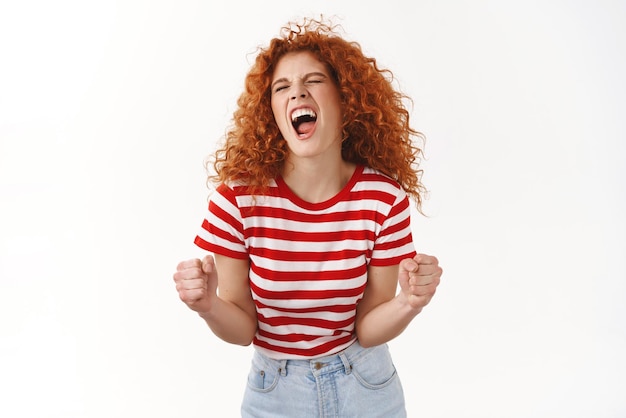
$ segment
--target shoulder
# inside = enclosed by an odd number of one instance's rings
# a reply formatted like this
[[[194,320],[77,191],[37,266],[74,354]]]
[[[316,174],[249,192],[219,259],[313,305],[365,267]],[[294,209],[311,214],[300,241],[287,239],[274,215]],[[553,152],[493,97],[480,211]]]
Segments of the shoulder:
[[[399,200],[403,200],[408,197],[400,184],[395,180],[379,171],[365,166],[355,185],[354,190],[363,193],[371,194],[371,197],[375,197],[391,203],[395,202]]]
[[[384,186],[391,189],[401,189],[400,185],[397,181],[385,174],[375,169],[365,166],[362,171],[362,172],[358,182],[369,183],[379,186]]]
[[[229,194],[237,196],[262,196],[263,194],[249,185],[247,182],[241,181],[228,181],[219,184],[212,190],[221,194]],[[271,192],[277,185],[276,180],[271,180],[268,185],[268,191]]]
[[[269,185],[269,189],[264,193],[257,192],[245,182],[237,181],[225,182],[218,185],[211,191],[209,199],[211,203],[221,206],[224,205],[229,205],[240,210],[249,210],[258,206],[271,206],[275,203],[277,191],[276,181],[272,180]]]

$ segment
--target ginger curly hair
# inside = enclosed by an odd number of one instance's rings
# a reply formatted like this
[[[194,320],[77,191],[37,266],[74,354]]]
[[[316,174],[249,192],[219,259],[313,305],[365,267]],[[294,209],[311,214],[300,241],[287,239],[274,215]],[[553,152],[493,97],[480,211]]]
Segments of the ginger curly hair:
[[[394,76],[390,70],[379,68],[375,59],[364,55],[359,44],[345,40],[338,35],[337,26],[314,19],[306,19],[300,23],[289,23],[281,28],[279,37],[272,39],[268,47],[259,49],[254,63],[245,77],[245,89],[238,99],[231,126],[226,132],[224,144],[207,163],[207,169],[211,164],[216,172],[207,179],[216,183],[235,181],[244,183],[260,194],[266,191],[271,180],[277,178],[282,172],[288,152],[287,145],[275,121],[271,107],[271,91],[270,86],[275,66],[281,57],[290,52],[309,51],[326,64],[339,89],[343,112],[342,133],[343,137],[342,156],[344,160],[372,168],[396,180],[415,203],[420,212],[425,189],[421,181],[422,171],[418,167],[423,151],[416,144],[416,140],[424,141],[424,136],[409,125],[409,113],[403,102],[411,99],[393,87]]]

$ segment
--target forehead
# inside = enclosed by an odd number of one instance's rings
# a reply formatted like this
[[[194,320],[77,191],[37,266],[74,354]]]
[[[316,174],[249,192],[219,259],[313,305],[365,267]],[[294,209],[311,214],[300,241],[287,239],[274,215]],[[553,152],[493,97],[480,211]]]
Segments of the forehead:
[[[312,53],[307,51],[301,51],[299,52],[291,52],[286,54],[279,59],[275,67],[272,79],[275,80],[281,78],[288,78],[301,76],[311,72],[320,72],[328,75],[327,67],[323,62],[319,61],[317,57]]]

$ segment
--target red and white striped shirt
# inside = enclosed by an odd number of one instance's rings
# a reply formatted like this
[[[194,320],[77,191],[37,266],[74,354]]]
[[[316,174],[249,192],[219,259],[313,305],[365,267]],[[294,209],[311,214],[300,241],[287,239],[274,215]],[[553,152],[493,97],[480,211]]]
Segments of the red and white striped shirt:
[[[245,185],[220,185],[210,199],[208,213],[195,240],[198,246],[208,251],[235,258],[250,259],[249,282],[258,317],[258,328],[253,343],[255,348],[271,358],[312,358],[332,354],[349,346],[355,339],[356,306],[361,299],[367,282],[367,266],[385,266],[397,264],[403,259],[415,255],[411,232],[409,199],[397,182],[369,168],[359,166],[344,189],[332,199],[319,203],[309,203],[297,197],[280,178],[271,184],[267,195],[252,196]]]

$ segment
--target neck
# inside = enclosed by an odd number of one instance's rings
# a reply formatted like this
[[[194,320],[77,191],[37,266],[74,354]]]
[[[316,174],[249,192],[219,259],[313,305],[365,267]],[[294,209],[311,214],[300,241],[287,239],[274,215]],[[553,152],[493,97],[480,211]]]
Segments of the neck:
[[[317,164],[312,162],[293,164],[287,163],[282,174],[283,179],[292,191],[292,192],[305,201],[312,203],[318,203],[323,202],[337,195],[346,185],[354,173],[355,165],[346,161],[340,160],[334,164]]]

